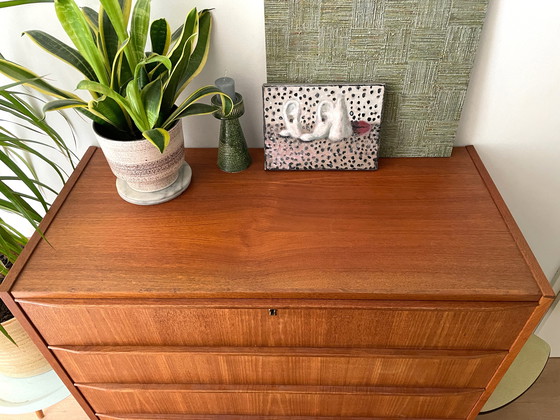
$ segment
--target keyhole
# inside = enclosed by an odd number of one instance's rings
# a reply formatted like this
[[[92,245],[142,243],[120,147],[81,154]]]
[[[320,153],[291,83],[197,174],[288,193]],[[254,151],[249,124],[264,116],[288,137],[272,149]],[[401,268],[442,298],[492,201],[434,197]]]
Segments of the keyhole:
[[[268,311],[270,316],[276,316],[277,314],[277,310],[275,309],[269,309]]]

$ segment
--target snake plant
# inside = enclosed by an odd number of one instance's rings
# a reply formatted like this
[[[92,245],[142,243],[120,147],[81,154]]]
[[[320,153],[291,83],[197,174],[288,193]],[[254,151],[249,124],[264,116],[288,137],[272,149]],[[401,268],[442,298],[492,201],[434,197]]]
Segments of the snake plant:
[[[0,86],[0,210],[20,216],[38,231],[43,212],[47,211],[50,205],[45,196],[48,191],[56,195],[57,191],[40,180],[32,161],[36,163],[42,162],[62,183],[67,179],[67,175],[61,167],[46,155],[48,148],[55,149],[72,164],[76,157],[65,143],[61,135],[46,122],[41,112],[36,111],[28,99],[26,93],[17,89],[24,81]],[[20,254],[28,238],[13,226],[0,217],[0,253],[3,257],[0,261],[0,276],[4,276]],[[13,341],[1,325],[0,332]]]
[[[178,119],[192,115],[210,114],[216,111],[216,106],[198,102],[202,98],[212,95],[221,95],[221,113],[229,114],[233,106],[231,99],[214,86],[205,86],[193,92],[179,104],[175,104],[181,94],[204,66],[207,60],[212,20],[210,11],[193,9],[188,13],[182,26],[173,33],[166,19],[157,19],[150,23],[150,0],[136,0],[134,7],[131,0],[100,0],[99,12],[87,7],[80,8],[74,0],[53,0],[58,20],[74,45],[73,47],[42,31],[32,30],[25,32],[39,46],[81,72],[85,78],[78,84],[77,89],[90,91],[91,99],[83,99],[73,93],[60,89],[45,81],[29,69],[4,59],[0,59],[0,72],[15,80],[24,81],[27,85],[56,98],[44,106],[44,111],[75,108],[101,126],[106,136],[116,140],[132,140],[144,137],[152,143],[162,152],[170,141],[168,131]],[[146,52],[149,37],[151,49]]]

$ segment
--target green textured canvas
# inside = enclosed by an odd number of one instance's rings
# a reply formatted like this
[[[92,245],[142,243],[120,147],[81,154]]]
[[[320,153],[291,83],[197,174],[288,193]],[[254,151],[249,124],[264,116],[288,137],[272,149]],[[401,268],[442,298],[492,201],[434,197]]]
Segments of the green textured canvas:
[[[381,156],[449,156],[452,149],[489,0],[265,0],[268,83],[329,83],[334,82],[357,83],[364,82],[385,84],[386,88],[381,140]]]

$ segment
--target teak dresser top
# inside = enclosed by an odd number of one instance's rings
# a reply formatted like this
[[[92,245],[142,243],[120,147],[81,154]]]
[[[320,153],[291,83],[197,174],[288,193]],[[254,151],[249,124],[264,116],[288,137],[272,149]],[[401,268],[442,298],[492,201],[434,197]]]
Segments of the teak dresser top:
[[[264,172],[262,150],[251,150],[254,162],[248,170],[237,174],[222,173],[215,165],[216,149],[187,149],[186,157],[193,170],[193,182],[180,197],[165,204],[143,207],[124,202],[116,193],[115,180],[101,151],[91,147],[42,224],[48,243],[36,234],[2,287],[17,298],[143,297],[184,298],[281,298],[445,300],[476,301],[536,301],[543,295],[552,297],[552,290],[473,148],[455,148],[451,158],[382,158],[379,172]]]

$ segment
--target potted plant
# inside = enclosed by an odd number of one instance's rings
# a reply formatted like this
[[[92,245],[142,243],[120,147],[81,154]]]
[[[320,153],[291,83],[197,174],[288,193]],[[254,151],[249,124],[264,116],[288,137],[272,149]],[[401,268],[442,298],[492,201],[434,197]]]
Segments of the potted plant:
[[[42,163],[63,182],[68,178],[63,169],[51,159],[46,156],[44,148],[55,148],[72,164],[75,156],[66,145],[62,138],[27,101],[23,92],[13,89],[22,83],[18,82],[0,87],[0,117],[2,122],[0,129],[0,209],[19,216],[37,230],[43,213],[48,210],[49,204],[45,196],[49,192],[56,195],[56,190],[40,181],[33,164]],[[19,378],[33,376],[49,371],[51,367],[34,345],[19,323],[12,315],[4,304],[0,300],[0,358],[0,375]],[[0,283],[20,254],[27,241],[27,237],[11,224],[0,218]],[[16,135],[17,131],[25,134]]]
[[[74,0],[55,0],[54,5],[58,19],[75,47],[70,46],[42,31],[27,31],[27,35],[41,47],[80,71],[86,77],[78,84],[77,89],[90,91],[91,99],[85,99],[47,83],[30,70],[5,59],[0,60],[0,72],[57,98],[44,106],[45,111],[74,108],[93,120],[94,129],[100,138],[100,144],[113,171],[117,177],[117,187],[120,195],[126,200],[140,204],[150,204],[173,198],[184,190],[190,181],[190,170],[184,162],[182,133],[180,122],[182,117],[214,113],[217,105],[199,103],[202,98],[213,95],[220,95],[220,112],[228,116],[233,107],[232,99],[213,86],[205,86],[193,92],[176,105],[180,95],[204,66],[207,59],[212,20],[210,11],[192,9],[187,15],[183,25],[173,33],[165,19],[158,19],[150,23],[150,0],[137,0],[133,8],[131,0],[101,0],[99,12],[87,7],[79,8]],[[171,185],[173,191],[158,192]],[[149,37],[151,48],[146,52]]]

